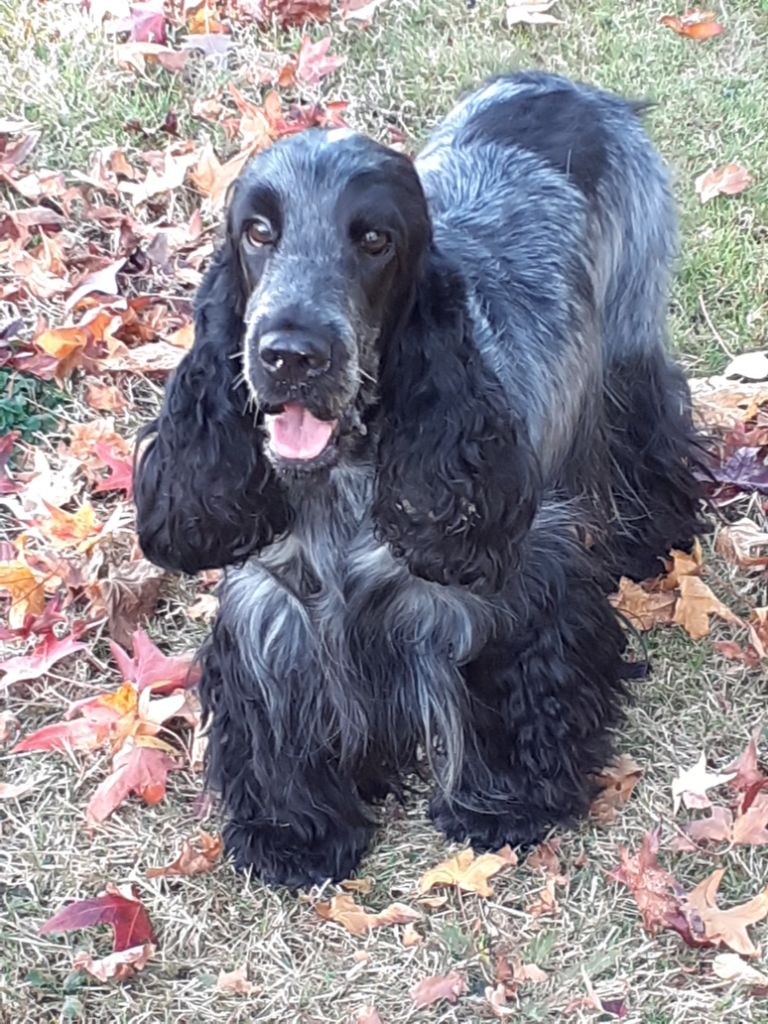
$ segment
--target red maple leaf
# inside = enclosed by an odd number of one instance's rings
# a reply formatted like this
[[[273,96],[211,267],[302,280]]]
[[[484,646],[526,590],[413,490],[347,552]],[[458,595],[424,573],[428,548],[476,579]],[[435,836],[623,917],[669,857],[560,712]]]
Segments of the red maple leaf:
[[[347,57],[337,56],[333,57],[326,55],[333,39],[330,35],[314,43],[306,34],[302,39],[297,61],[296,76],[298,80],[308,86],[315,85],[324,77],[332,73],[345,63]]]
[[[166,656],[154,645],[145,631],[138,628],[133,635],[133,659],[116,643],[110,640],[110,648],[113,656],[124,679],[135,683],[140,692],[149,686],[155,694],[169,693],[176,689],[194,686],[200,676],[196,666],[191,666],[192,656],[188,654],[177,656]]]
[[[114,936],[113,944],[115,952],[156,941],[153,928],[146,909],[137,897],[135,888],[130,888],[131,896],[126,896],[115,884],[107,883],[105,895],[99,897],[75,902],[62,909],[41,926],[40,934],[48,934],[54,932],[76,930],[101,924],[108,924],[113,928]]]
[[[98,482],[93,489],[93,493],[117,490],[123,490],[129,498],[132,494],[132,480],[133,468],[131,459],[124,455],[115,453],[110,445],[103,441],[97,441],[94,446],[94,450],[103,463],[109,468],[110,474]]]
[[[58,640],[53,633],[48,633],[33,649],[29,654],[15,656],[0,662],[0,672],[5,673],[0,686],[6,687],[15,682],[37,678],[47,672],[59,660],[85,647],[84,643],[78,641],[72,633]]]

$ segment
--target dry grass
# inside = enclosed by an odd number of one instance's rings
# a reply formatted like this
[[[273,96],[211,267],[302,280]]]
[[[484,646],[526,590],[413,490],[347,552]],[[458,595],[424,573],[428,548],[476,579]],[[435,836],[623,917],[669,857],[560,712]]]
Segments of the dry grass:
[[[351,1022],[362,1004],[375,1003],[385,1024],[409,1021],[476,1021],[492,1018],[483,997],[500,947],[549,971],[547,984],[522,988],[515,1021],[606,1020],[584,1007],[562,1016],[570,1001],[586,994],[585,975],[603,998],[627,997],[629,1024],[687,1024],[768,1021],[766,1002],[712,978],[710,953],[687,950],[672,933],[647,937],[628,892],[606,878],[621,845],[636,846],[656,821],[672,837],[670,783],[678,764],[691,764],[703,747],[719,767],[740,751],[765,708],[765,681],[716,657],[708,639],[696,644],[670,629],[647,639],[656,670],[637,690],[619,746],[642,763],[647,773],[621,820],[609,830],[587,825],[562,840],[568,884],[558,888],[559,914],[535,919],[526,909],[543,879],[524,866],[499,877],[494,899],[452,895],[444,909],[425,912],[420,947],[403,949],[397,927],[356,939],[318,918],[306,900],[236,876],[226,864],[207,877],[147,881],[146,867],[167,862],[199,824],[193,813],[200,780],[185,771],[172,775],[167,801],[151,809],[129,802],[91,836],[84,828],[83,809],[106,764],[100,759],[52,754],[0,759],[4,781],[39,780],[32,796],[0,804],[0,1023],[43,1024],[58,1021],[190,1024],[252,1020],[317,1024]],[[388,0],[366,33],[336,31],[335,50],[349,54],[348,66],[323,91],[350,100],[349,121],[385,140],[389,124],[402,129],[413,146],[466,86],[502,66],[541,65],[660,102],[651,119],[653,133],[674,170],[685,230],[672,318],[675,343],[691,369],[701,374],[721,366],[728,352],[767,342],[768,86],[764,57],[768,38],[768,4],[737,0],[726,5],[727,34],[710,44],[695,45],[657,28],[666,3],[560,0],[564,28],[505,31],[501,3]],[[0,60],[6,109],[41,125],[41,165],[85,168],[95,148],[113,142],[136,149],[136,138],[123,128],[129,117],[157,125],[170,107],[179,113],[182,136],[210,137],[225,156],[224,136],[191,117],[192,103],[230,78],[251,96],[248,74],[262,48],[294,46],[298,37],[240,32],[226,68],[194,62],[182,79],[153,70],[142,80],[116,69],[111,46],[79,15],[79,4],[65,0],[0,0]],[[108,935],[90,931],[59,939],[39,938],[38,926],[65,902],[99,893],[107,880],[136,882],[161,937],[160,951],[142,973],[124,986],[101,985],[68,968],[75,949],[107,952]],[[419,786],[405,806],[387,805],[375,847],[360,869],[376,886],[365,904],[377,910],[393,900],[414,901],[419,874],[451,852],[426,822]],[[68,701],[118,681],[103,641],[93,641],[88,657],[64,662],[42,681],[15,686],[7,702],[26,731],[60,717]],[[725,855],[662,855],[683,883],[693,884],[722,862],[730,865],[722,893],[726,905],[748,898],[768,882],[768,863],[761,849],[740,848]],[[691,179],[711,163],[736,158],[751,168],[757,183],[742,198],[699,207]],[[201,629],[186,618],[187,584],[173,584],[150,628],[164,650],[182,650],[199,642]],[[463,970],[471,989],[458,1005],[410,1011],[409,990],[422,976]],[[767,602],[765,588],[708,560],[718,594],[738,611]],[[245,963],[258,991],[250,997],[217,994],[216,975]],[[143,386],[135,393],[142,417],[157,398]],[[62,419],[86,416],[75,391]],[[758,925],[752,933],[764,949],[768,928]],[[136,425],[135,412],[117,424],[126,433]],[[24,309],[30,332],[37,309]],[[39,439],[52,450],[56,438]]]

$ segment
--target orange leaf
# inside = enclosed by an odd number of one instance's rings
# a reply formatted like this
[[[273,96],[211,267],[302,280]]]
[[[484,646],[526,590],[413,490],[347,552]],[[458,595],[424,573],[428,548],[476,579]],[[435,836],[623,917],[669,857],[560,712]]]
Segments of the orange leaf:
[[[660,24],[671,29],[679,35],[698,40],[703,40],[716,36],[724,31],[724,27],[716,21],[717,16],[715,12],[693,8],[685,11],[682,17],[671,15],[662,16],[659,20]]]
[[[80,553],[84,553],[95,544],[102,530],[102,525],[96,518],[95,509],[88,500],[73,514],[44,502],[50,518],[46,521],[40,521],[36,524],[42,533],[54,548],[60,549],[73,548]]]
[[[86,809],[86,818],[90,825],[102,822],[132,793],[142,798],[147,805],[154,805],[164,798],[168,772],[178,768],[176,761],[163,751],[137,744],[129,737],[114,758],[112,774],[101,783],[91,798]]]
[[[441,1000],[445,1000],[450,1003],[456,1003],[461,995],[467,991],[467,984],[464,978],[457,972],[453,971],[444,976],[433,976],[425,978],[412,990],[412,1000],[416,1008],[423,1008],[431,1005]]]
[[[725,873],[725,867],[716,870],[693,890],[687,898],[687,904],[697,912],[703,922],[707,939],[718,945],[725,945],[743,956],[759,956],[759,951],[747,933],[747,927],[764,919],[768,914],[768,887],[751,900],[746,903],[728,910],[719,910],[716,900],[717,891]]]
[[[195,875],[210,872],[220,859],[223,851],[223,840],[220,834],[214,835],[201,831],[195,840],[185,840],[179,855],[173,863],[164,867],[149,868],[146,873],[148,878],[172,875]]]
[[[753,181],[752,177],[748,171],[735,161],[719,168],[712,168],[697,177],[694,184],[695,191],[699,196],[702,204],[707,202],[719,195],[737,195],[746,189]]]
[[[659,624],[668,624],[673,621],[676,602],[676,595],[671,591],[651,591],[627,578],[622,576],[618,592],[609,599],[618,612],[626,618],[632,626],[642,631],[647,631]]]
[[[739,618],[717,599],[707,584],[698,576],[685,576],[679,582],[680,595],[675,610],[673,621],[683,627],[693,639],[697,640],[709,635],[709,616],[714,615],[734,625],[741,626]]]
[[[244,965],[229,972],[222,970],[219,972],[216,985],[216,990],[223,993],[249,995],[253,994],[257,987],[247,978],[247,967]]]
[[[44,584],[33,573],[26,563],[18,560],[0,563],[0,589],[7,591],[11,602],[7,612],[9,626],[13,629],[22,629],[27,617],[41,614],[45,605]]]
[[[86,403],[92,408],[101,411],[123,413],[128,407],[127,400],[119,388],[113,385],[91,380],[86,383],[85,392]]]
[[[330,902],[316,902],[314,909],[321,918],[337,923],[353,935],[365,935],[373,928],[397,924],[405,924],[421,919],[423,914],[401,903],[394,903],[378,913],[371,914],[355,903],[353,895],[342,894],[331,897]]]
[[[486,853],[476,857],[471,849],[464,850],[459,854],[442,862],[424,874],[419,883],[419,892],[423,895],[436,886],[455,886],[464,891],[475,893],[484,897],[493,896],[493,890],[487,880],[503,869],[516,865],[517,857],[507,846],[496,853]]]
[[[643,770],[630,755],[623,754],[614,759],[613,764],[606,767],[595,777],[596,783],[601,787],[601,791],[592,803],[590,810],[590,815],[603,824],[611,824],[616,818],[619,811],[628,801],[635,787],[643,776]]]

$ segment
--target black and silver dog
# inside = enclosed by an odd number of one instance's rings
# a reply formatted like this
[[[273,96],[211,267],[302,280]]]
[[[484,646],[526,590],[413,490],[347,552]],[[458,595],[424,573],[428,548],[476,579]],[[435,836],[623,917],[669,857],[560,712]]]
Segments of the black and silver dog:
[[[640,125],[637,104],[544,73],[521,73],[495,78],[458,104],[415,162],[349,130],[314,130],[280,141],[250,162],[233,191],[224,240],[197,298],[195,344],[172,379],[135,474],[139,538],[147,558],[182,572],[226,566],[219,617],[203,654],[202,699],[210,724],[207,776],[227,807],[226,842],[240,868],[251,866],[266,881],[299,885],[350,874],[372,838],[374,801],[386,795],[425,750],[437,779],[430,815],[447,836],[483,847],[533,842],[552,826],[573,822],[589,807],[592,773],[607,761],[624,694],[623,633],[606,595],[620,572],[639,579],[656,573],[669,546],[689,546],[698,528],[698,489],[692,470],[696,450],[685,380],[665,353],[665,310],[676,225],[665,172]]]

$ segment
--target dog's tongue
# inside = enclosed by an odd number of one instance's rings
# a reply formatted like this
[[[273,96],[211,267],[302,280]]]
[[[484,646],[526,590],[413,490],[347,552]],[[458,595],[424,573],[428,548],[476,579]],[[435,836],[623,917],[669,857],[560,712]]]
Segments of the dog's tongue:
[[[284,459],[309,460],[318,456],[326,448],[336,425],[336,421],[323,421],[318,419],[302,406],[296,403],[288,403],[280,414],[264,417],[273,450]]]

